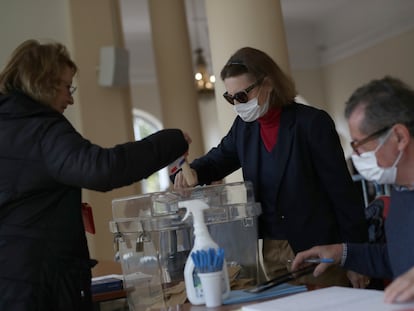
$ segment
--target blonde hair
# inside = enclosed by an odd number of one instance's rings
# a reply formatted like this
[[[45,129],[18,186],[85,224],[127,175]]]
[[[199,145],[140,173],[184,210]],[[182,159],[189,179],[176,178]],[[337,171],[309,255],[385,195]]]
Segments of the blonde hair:
[[[2,72],[0,72],[0,93],[7,94],[16,91],[22,92],[35,100],[48,105],[52,102],[57,93],[58,87],[61,83],[60,78],[64,69],[68,67],[73,71],[74,75],[77,71],[77,66],[71,59],[68,51],[64,45],[55,42],[42,44],[36,40],[27,40],[20,44],[13,52],[8,62]]]

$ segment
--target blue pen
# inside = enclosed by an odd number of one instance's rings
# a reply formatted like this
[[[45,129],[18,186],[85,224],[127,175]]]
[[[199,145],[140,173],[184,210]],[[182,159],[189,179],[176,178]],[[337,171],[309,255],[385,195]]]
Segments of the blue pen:
[[[331,258],[308,258],[310,259],[305,259],[304,262],[309,263],[334,263],[334,260]]]
[[[304,262],[309,263],[318,263],[316,264],[323,263],[334,263],[334,259],[330,258],[307,258],[309,259],[305,259]],[[292,263],[294,261],[290,259],[289,258],[288,263]]]

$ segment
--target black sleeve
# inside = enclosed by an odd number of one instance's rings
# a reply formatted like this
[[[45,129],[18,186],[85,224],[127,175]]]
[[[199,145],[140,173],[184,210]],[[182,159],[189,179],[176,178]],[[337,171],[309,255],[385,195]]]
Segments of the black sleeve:
[[[57,181],[70,185],[100,191],[107,191],[133,183],[147,177],[158,170],[164,167],[187,151],[188,145],[181,130],[177,129],[170,129],[162,130],[139,141],[120,144],[112,148],[104,148],[94,144],[84,138],[78,133],[73,128],[68,122],[58,122],[48,128],[41,142],[43,156],[50,173]]]
[[[386,244],[362,244],[348,243],[348,252],[346,260],[344,266],[344,268],[363,274],[378,278],[386,278],[391,279],[394,277],[389,260]]]

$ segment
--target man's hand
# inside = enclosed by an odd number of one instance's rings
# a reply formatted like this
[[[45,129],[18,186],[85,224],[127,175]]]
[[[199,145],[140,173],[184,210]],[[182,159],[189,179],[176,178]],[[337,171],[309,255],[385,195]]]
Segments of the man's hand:
[[[351,283],[354,288],[365,288],[369,285],[370,281],[370,278],[364,275],[362,275],[353,271],[348,270],[347,272],[347,276]]]
[[[384,300],[388,303],[401,302],[414,301],[414,267],[409,270],[394,280],[385,290],[384,295]]]
[[[299,252],[296,256],[292,264],[292,272],[309,264],[305,262],[308,259],[313,259],[317,258],[322,259],[333,259],[333,264],[339,264],[341,260],[342,254],[342,244],[334,244],[330,245],[316,246],[303,252]],[[319,263],[316,267],[313,273],[314,276],[317,277],[323,273],[332,263]]]

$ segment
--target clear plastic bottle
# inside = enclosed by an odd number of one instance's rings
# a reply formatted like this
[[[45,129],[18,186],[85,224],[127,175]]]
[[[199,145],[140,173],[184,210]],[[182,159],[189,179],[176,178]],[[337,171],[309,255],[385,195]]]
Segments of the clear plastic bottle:
[[[218,245],[211,237],[204,221],[204,215],[203,210],[210,208],[204,201],[200,200],[179,201],[179,207],[186,208],[187,210],[186,214],[183,219],[184,220],[188,217],[190,213],[193,215],[193,220],[194,234],[195,238],[193,247],[186,261],[184,272],[185,285],[188,299],[194,305],[204,304],[205,300],[203,294],[201,282],[195,269],[194,263],[191,257],[192,253],[199,250],[207,250],[210,248],[219,249]],[[223,300],[229,296],[230,292],[230,286],[226,262],[224,259],[223,270],[222,289],[223,297],[222,295]]]

